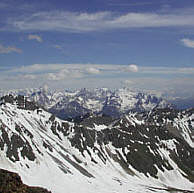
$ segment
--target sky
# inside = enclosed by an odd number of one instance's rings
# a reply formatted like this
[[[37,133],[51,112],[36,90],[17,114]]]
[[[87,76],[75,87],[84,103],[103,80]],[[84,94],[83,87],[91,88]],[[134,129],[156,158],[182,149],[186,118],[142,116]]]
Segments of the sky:
[[[53,1],[49,0],[16,0],[0,0],[0,89],[9,89],[39,87],[45,84],[54,89],[87,88],[105,87],[112,88],[128,87],[134,89],[139,89],[156,90],[171,93],[182,96],[194,95],[194,0],[80,0],[57,0]]]

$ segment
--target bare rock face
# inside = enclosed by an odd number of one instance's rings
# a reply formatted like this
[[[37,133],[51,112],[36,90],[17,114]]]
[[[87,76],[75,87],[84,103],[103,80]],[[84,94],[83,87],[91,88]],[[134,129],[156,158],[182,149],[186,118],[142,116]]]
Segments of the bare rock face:
[[[51,192],[45,189],[37,187],[31,187],[24,184],[23,183],[19,175],[17,174],[6,170],[0,169],[0,192],[3,193],[51,193]]]

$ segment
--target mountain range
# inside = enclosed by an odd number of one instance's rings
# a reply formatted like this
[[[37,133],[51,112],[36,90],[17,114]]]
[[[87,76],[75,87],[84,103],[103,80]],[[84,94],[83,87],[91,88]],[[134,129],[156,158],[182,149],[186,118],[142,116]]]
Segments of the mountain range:
[[[116,118],[120,117],[127,113],[131,111],[138,112],[142,112],[151,110],[155,108],[163,108],[173,106],[168,102],[159,96],[155,94],[133,91],[127,88],[111,90],[106,88],[94,89],[83,89],[72,91],[66,90],[62,92],[56,91],[50,91],[46,86],[39,89],[11,90],[13,91],[2,92],[1,95],[11,94],[16,96],[20,95],[28,97],[29,100],[34,101],[41,106],[53,114],[60,118],[64,120],[73,120],[79,117],[83,116],[87,114],[102,114]]]
[[[90,108],[91,112],[84,114],[78,114],[80,120],[75,122],[60,119],[57,113],[53,114],[48,111],[61,104],[64,99],[64,94],[55,94],[56,98],[47,96],[47,101],[45,97],[41,98],[44,92],[37,94],[32,93],[31,97],[19,95],[7,95],[1,98],[0,111],[0,168],[18,173],[21,177],[24,183],[33,186],[40,186],[45,188],[54,193],[60,193],[69,192],[92,193],[99,192],[103,193],[152,192],[194,192],[194,109],[182,110],[176,110],[160,99],[146,96],[148,95],[127,94],[122,90],[120,95],[109,95],[105,100],[109,105],[111,100],[106,99],[114,99],[119,105],[119,113],[112,116],[101,111],[105,107],[99,107],[96,102],[94,106],[88,105],[88,99],[84,101]],[[88,90],[82,90],[77,92],[68,93],[71,98],[82,101],[83,97],[92,98],[90,93],[86,94]],[[98,95],[93,95],[95,101],[97,101]],[[129,109],[125,106],[137,107],[137,109],[131,108]],[[101,93],[108,92],[106,89],[102,89]],[[136,102],[141,98],[144,103]],[[116,96],[122,96],[122,101]],[[132,102],[128,103],[130,97]]]

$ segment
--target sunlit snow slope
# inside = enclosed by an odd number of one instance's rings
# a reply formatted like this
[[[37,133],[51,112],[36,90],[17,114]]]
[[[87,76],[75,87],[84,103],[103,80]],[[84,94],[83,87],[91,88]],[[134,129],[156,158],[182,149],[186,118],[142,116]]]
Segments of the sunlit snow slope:
[[[0,112],[0,168],[20,173],[25,184],[45,187],[55,193],[78,193],[101,193],[154,192],[165,192],[172,190],[182,192],[183,190],[194,191],[194,148],[193,138],[194,114],[192,110],[180,112],[169,109],[154,110],[146,113],[130,113],[122,118],[117,120],[113,120],[108,117],[102,116],[90,116],[84,119],[78,124],[62,121],[51,114],[45,111],[32,102],[27,101],[26,97],[18,96],[6,96],[1,99]]]

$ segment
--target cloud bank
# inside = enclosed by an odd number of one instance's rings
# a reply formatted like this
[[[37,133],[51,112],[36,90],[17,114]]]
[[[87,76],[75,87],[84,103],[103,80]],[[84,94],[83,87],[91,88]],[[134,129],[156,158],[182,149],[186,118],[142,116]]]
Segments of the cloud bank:
[[[62,80],[70,78],[80,78],[94,76],[103,76],[116,74],[123,73],[129,74],[138,72],[138,66],[134,64],[128,65],[116,65],[106,64],[102,65],[98,64],[35,64],[27,66],[22,66],[9,70],[8,73],[19,75],[24,75],[24,77],[28,78],[28,77],[32,79],[32,77],[42,78],[55,81]]]
[[[49,11],[35,12],[31,14],[27,14],[21,15],[15,18],[8,18],[6,21],[7,26],[5,29],[24,31],[51,31],[74,32],[82,32],[101,31],[119,29],[142,28],[147,28],[170,27],[177,27],[179,26],[183,27],[190,26],[194,26],[194,16],[193,11],[184,11],[168,13],[163,13],[143,12],[145,13],[132,12],[121,14],[109,11],[104,11],[93,13],[81,12],[83,13],[77,12],[60,11],[54,10],[56,11]]]
[[[194,80],[194,67],[187,68],[169,67],[157,67],[149,66],[145,67],[138,66],[134,64],[125,65],[101,64],[32,64],[34,65],[16,67],[12,69],[5,70],[2,72],[0,72],[0,86],[3,88],[11,88],[24,87],[35,87],[40,86],[46,83],[50,85],[54,89],[78,88],[82,87],[89,88],[103,87],[114,88],[118,88],[124,86],[132,88],[147,89],[151,89],[163,91],[168,90],[179,90],[181,95],[181,93],[194,94],[193,84]]]

